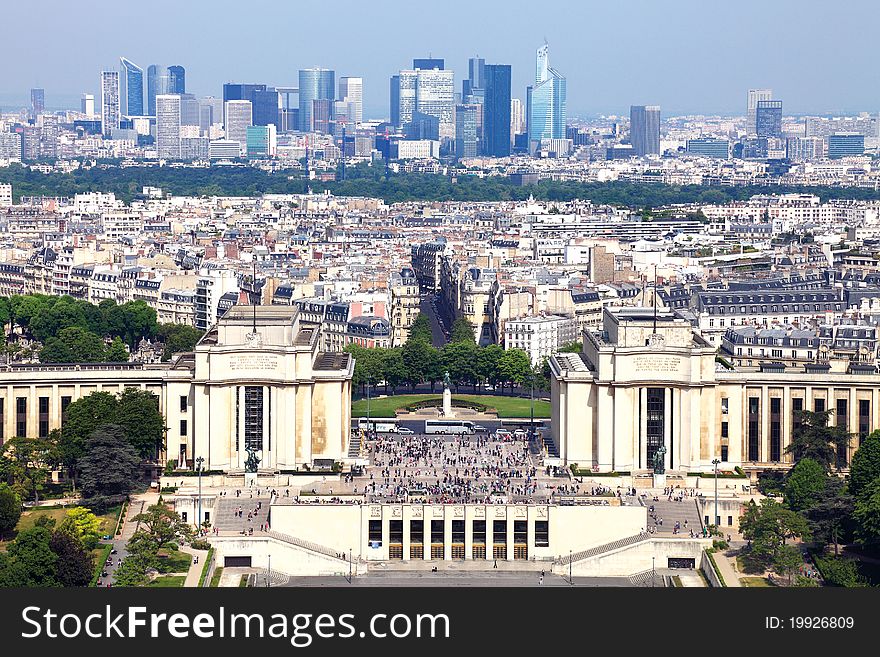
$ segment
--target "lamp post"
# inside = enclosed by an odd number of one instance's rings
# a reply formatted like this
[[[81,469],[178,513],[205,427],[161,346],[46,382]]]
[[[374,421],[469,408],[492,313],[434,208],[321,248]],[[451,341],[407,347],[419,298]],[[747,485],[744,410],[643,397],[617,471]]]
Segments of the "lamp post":
[[[266,582],[267,589],[270,585],[271,571],[271,554],[268,554],[267,584]]]
[[[655,587],[655,573],[656,575],[655,566],[655,558],[656,557],[652,556],[652,588]]]
[[[572,572],[572,549],[570,549],[569,570],[569,581],[570,585],[573,585]]]
[[[717,458],[712,461],[714,468],[714,524],[717,528],[720,523],[720,519],[718,515],[718,466],[721,461]]]
[[[202,518],[202,504],[201,481],[202,468],[205,459],[200,455],[196,460],[198,475],[198,512],[196,522],[198,534],[201,534]]]
[[[349,552],[349,584],[353,583],[352,582],[352,550],[350,547]]]

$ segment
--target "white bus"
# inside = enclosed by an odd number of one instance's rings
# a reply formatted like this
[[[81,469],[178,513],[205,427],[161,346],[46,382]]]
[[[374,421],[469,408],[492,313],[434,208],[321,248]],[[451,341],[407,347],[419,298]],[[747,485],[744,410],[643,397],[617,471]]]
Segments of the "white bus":
[[[425,420],[425,434],[475,434],[474,423],[469,421],[455,420]]]
[[[372,431],[378,433],[396,433],[399,428],[396,420],[390,419],[372,419],[360,418],[358,422],[358,428],[365,431]]]

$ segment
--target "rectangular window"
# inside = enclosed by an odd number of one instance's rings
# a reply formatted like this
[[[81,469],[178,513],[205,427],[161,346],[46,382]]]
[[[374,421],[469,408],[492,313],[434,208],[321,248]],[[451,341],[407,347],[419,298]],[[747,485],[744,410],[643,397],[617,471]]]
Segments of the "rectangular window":
[[[403,520],[391,520],[389,523],[389,544],[403,544]]]
[[[188,396],[182,394],[179,399],[179,406],[180,412],[186,412],[188,409]]]
[[[781,398],[775,397],[770,399],[770,462],[781,462]]]
[[[514,543],[527,543],[527,521],[522,520],[514,521]]]
[[[646,467],[650,467],[657,452],[664,441],[665,407],[665,388],[648,388],[646,398],[647,411],[646,430]]]
[[[748,431],[747,435],[748,441],[748,460],[755,462],[759,460],[759,398],[751,396],[748,400]]]
[[[730,437],[729,436],[729,423],[726,421],[722,421],[721,426],[721,438],[725,439]]]
[[[431,533],[430,540],[432,544],[440,544],[444,543],[444,520],[432,520],[430,524]]]
[[[27,397],[18,397],[16,400],[16,437],[26,437],[27,433]]]
[[[507,524],[506,520],[493,520],[493,544],[506,544],[507,538]]]
[[[38,397],[38,436],[41,438],[46,438],[49,434],[49,397]]]
[[[236,385],[235,392],[235,451],[239,452],[240,425],[240,387]]]
[[[410,544],[415,543],[422,544],[424,539],[424,520],[410,520]]]
[[[473,533],[472,542],[475,544],[481,544],[485,545],[486,539],[486,520],[473,520]]]
[[[836,418],[836,426],[841,427],[845,430],[849,431],[848,403],[848,399],[837,399],[835,412]],[[846,467],[848,454],[847,455],[848,448],[847,444],[841,444],[837,446],[837,461],[839,467]]]
[[[871,424],[870,416],[871,414],[871,400],[863,399],[858,402],[858,422],[859,444],[861,445],[871,430],[870,428]]]
[[[819,413],[826,411],[825,400],[820,398],[814,399],[814,412]]]
[[[535,521],[535,547],[549,547],[549,521]]]
[[[72,396],[62,396],[60,401],[61,401],[60,407],[61,411],[61,419],[62,425],[67,419],[67,412],[72,400]]]
[[[261,451],[263,448],[263,386],[245,386],[245,413],[244,422],[245,446],[246,450],[255,451]]]
[[[721,461],[726,462],[728,461],[728,457],[729,447],[726,445],[722,445],[721,448]]]
[[[186,420],[180,420],[180,431],[179,436],[184,437],[188,435],[187,430],[188,432],[188,421]]]
[[[369,520],[368,531],[368,540],[382,542],[382,520]]]
[[[729,413],[729,398],[725,397],[721,397],[721,413],[725,415]]]
[[[452,543],[457,544],[463,544],[465,541],[465,520],[453,520],[451,530],[452,528]]]
[[[801,413],[804,411],[804,398],[792,398],[792,435],[797,433],[802,423]]]

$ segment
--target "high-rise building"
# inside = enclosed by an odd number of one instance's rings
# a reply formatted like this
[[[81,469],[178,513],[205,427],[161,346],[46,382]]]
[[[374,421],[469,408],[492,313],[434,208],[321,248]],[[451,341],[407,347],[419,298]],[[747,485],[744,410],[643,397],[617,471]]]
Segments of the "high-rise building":
[[[454,138],[455,131],[454,104],[454,71],[436,68],[429,70],[416,70],[415,111],[435,117],[439,120],[439,138]],[[401,120],[403,120],[403,112],[401,112]]]
[[[250,158],[257,158],[274,157],[277,152],[277,145],[276,128],[274,124],[262,126],[248,126],[246,133],[246,142],[247,156]]]
[[[223,123],[223,103],[222,99],[211,96],[199,99],[200,116],[199,121],[200,128],[203,134],[209,135],[212,126]]]
[[[825,151],[825,142],[823,138],[812,136],[795,137],[786,139],[786,158],[793,162],[802,162],[823,159]]]
[[[32,116],[38,116],[44,112],[45,108],[45,93],[43,88],[32,88],[30,91]]]
[[[468,71],[468,78],[462,81],[462,101],[467,102],[468,97],[472,95],[475,90],[481,90],[485,88],[484,76],[485,60],[479,57],[469,58]]]
[[[392,107],[391,113],[392,117],[392,122],[396,127],[401,127],[412,121],[413,114],[416,110],[416,92],[418,76],[418,72],[413,70],[401,70],[398,75],[392,77],[391,91]]]
[[[87,116],[94,116],[95,112],[95,98],[93,94],[83,93],[81,97],[81,113]]]
[[[28,125],[21,128],[22,140],[22,159],[26,161],[38,160],[42,157],[41,148],[41,129],[37,126]]]
[[[254,90],[250,97],[253,107],[253,125],[258,126],[264,126],[273,125],[277,127],[280,123],[279,114],[281,106],[281,96],[278,91],[273,88],[267,88],[263,90]]]
[[[185,68],[182,66],[177,65],[168,67],[167,71],[168,83],[167,93],[172,94],[182,94],[186,93],[185,76]]]
[[[413,113],[412,120],[404,125],[404,133],[407,139],[412,140],[431,140],[435,141],[439,140],[439,120],[436,116],[425,114],[417,111]]]
[[[180,138],[182,121],[181,120],[181,94],[161,94],[156,96],[156,145],[159,159],[177,159],[181,157]]]
[[[511,101],[511,135],[513,140],[515,135],[524,133],[526,129],[525,108],[523,102],[517,98],[513,98]]]
[[[181,106],[180,113],[182,126],[200,126],[200,105],[199,101],[194,94],[178,94],[181,99]]]
[[[41,143],[41,157],[55,159],[58,155],[59,117],[55,114],[42,114],[42,120]]]
[[[528,130],[531,150],[544,139],[561,139],[565,137],[566,121],[566,78],[549,65],[549,46],[546,42],[536,52],[536,74],[535,83],[526,97],[529,105],[528,122]]]
[[[164,78],[163,73],[164,69],[157,64],[153,64],[147,67],[147,82],[146,86],[147,92],[147,114],[150,116],[156,116],[156,95],[168,93],[167,89],[163,88],[162,82]]]
[[[322,68],[312,68],[299,71],[299,110],[300,130],[304,132],[316,131],[312,114],[314,106],[313,100],[331,100],[331,113],[336,90],[335,79],[335,71]]]
[[[445,62],[443,58],[432,58],[427,58],[413,59],[413,69],[420,69],[427,70],[436,69],[443,70]]]
[[[120,57],[121,69],[121,89],[120,93],[121,101],[121,106],[120,111],[122,115],[129,116],[144,116],[144,97],[143,70],[125,57]]]
[[[264,84],[251,84],[225,83],[223,86],[223,103],[232,100],[247,100],[253,102],[253,96],[256,91],[265,91],[268,87]]]
[[[485,88],[483,107],[483,153],[495,157],[506,157],[510,155],[511,147],[511,65],[484,65],[483,75]]]
[[[20,161],[23,155],[22,134],[13,132],[7,133],[0,132],[0,159],[6,159]]]
[[[686,145],[687,152],[693,154],[711,158],[728,159],[730,155],[730,141],[726,139],[707,137],[687,140]]]
[[[247,139],[247,127],[252,125],[252,103],[247,100],[230,100],[225,103],[225,123],[226,139],[232,141],[238,142],[243,152],[246,147]]]
[[[401,126],[400,119],[400,75],[395,75],[390,77],[390,121],[393,126]]]
[[[782,138],[782,101],[774,100],[761,100],[757,102],[756,113],[755,134],[759,137],[771,137]]]
[[[310,131],[325,134],[330,134],[332,130],[333,118],[334,101],[330,99],[316,99],[312,101],[311,116],[311,120],[312,126]]]
[[[479,104],[458,104],[455,109],[455,153],[458,158],[471,157],[476,157],[478,153],[477,124],[477,114],[482,110]]]
[[[354,110],[353,115],[348,115],[347,117],[350,123],[358,124],[363,121],[363,79],[360,77],[341,77],[339,80],[339,92],[338,97],[341,101],[352,104]]]
[[[758,102],[773,99],[773,94],[772,89],[749,89],[747,101],[747,135],[756,135],[756,113]]]
[[[834,159],[863,155],[865,150],[865,139],[864,135],[856,133],[831,134],[827,139],[828,147],[828,159]]]
[[[101,76],[101,110],[102,134],[106,137],[110,137],[113,129],[119,129],[120,119],[120,96],[119,71],[102,71]]]
[[[630,106],[630,141],[633,147],[633,154],[637,156],[660,153],[660,106]]]

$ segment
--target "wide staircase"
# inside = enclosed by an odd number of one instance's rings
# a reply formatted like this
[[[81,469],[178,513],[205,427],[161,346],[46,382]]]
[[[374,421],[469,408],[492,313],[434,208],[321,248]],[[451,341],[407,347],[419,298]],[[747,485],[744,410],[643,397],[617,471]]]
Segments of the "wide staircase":
[[[355,431],[351,433],[349,448],[347,456],[351,459],[355,459],[361,457],[361,447],[362,443],[360,431]]]
[[[558,447],[553,440],[549,431],[546,430],[541,433],[543,440],[543,444],[547,454],[548,458],[559,458],[559,451]]]
[[[659,496],[659,500],[654,502],[652,498],[643,498],[646,508],[655,507],[652,514],[649,510],[648,519],[648,528],[653,527],[656,534],[673,535],[676,522],[680,524],[678,536],[688,536],[691,529],[698,535],[703,529],[695,498],[685,497],[679,502],[674,500],[670,502],[666,496]]]
[[[252,528],[255,533],[259,532],[261,524],[267,522],[271,498],[267,495],[250,497],[248,493],[243,493],[240,497],[230,496],[217,498],[214,508],[213,526],[224,532],[232,531],[236,532],[247,531]],[[237,512],[240,507],[242,511],[241,517],[237,517]],[[247,520],[250,512],[251,519]]]
[[[572,563],[596,556],[651,539],[652,537],[650,534],[643,532],[638,534],[601,545],[569,555],[565,555],[558,558],[555,563],[561,565],[568,565]]]
[[[279,532],[270,530],[266,535],[280,541],[295,545],[309,551],[339,560],[346,563],[348,562],[348,555],[343,552],[338,552],[328,547],[309,541]]]

